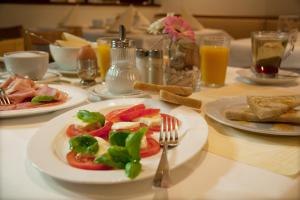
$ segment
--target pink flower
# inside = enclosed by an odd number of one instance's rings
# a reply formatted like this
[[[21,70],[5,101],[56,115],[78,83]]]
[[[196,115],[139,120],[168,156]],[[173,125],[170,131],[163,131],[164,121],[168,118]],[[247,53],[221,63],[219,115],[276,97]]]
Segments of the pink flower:
[[[174,16],[167,16],[164,21],[164,33],[166,33],[171,37],[173,41],[176,41],[182,38],[188,38],[194,41],[195,40],[195,36],[193,31],[190,25],[180,17]]]

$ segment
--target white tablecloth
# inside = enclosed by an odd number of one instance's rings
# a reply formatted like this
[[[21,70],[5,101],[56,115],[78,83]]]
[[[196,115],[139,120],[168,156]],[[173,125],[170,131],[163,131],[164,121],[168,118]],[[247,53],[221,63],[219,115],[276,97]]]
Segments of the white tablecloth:
[[[251,49],[251,39],[249,38],[245,38],[247,39],[243,39],[235,40],[231,41],[230,56],[229,65],[232,66],[243,67],[247,67],[251,66],[252,62]],[[284,68],[293,68],[300,69],[300,34],[298,34],[298,39],[295,45],[295,48],[291,55],[288,58],[282,62],[281,67]]]
[[[45,199],[49,200],[84,199],[134,199],[138,200],[145,199],[253,199],[300,199],[300,176],[292,178],[272,173],[272,172],[223,158],[207,152],[201,152],[191,160],[187,162],[178,168],[172,171],[172,179],[174,186],[167,190],[161,189],[152,189],[151,184],[151,179],[126,184],[108,185],[85,185],[68,183],[54,179],[40,172],[34,168],[26,158],[26,153],[27,145],[31,137],[38,129],[42,125],[66,110],[48,114],[11,119],[1,120],[0,143],[0,161],[1,165],[0,170],[0,199]],[[236,82],[236,68],[229,68],[226,83],[229,84]]]
[[[136,44],[137,47],[146,49],[159,48],[159,41],[161,40],[162,36],[158,35],[151,35],[137,30],[136,32],[128,33],[127,36],[129,38],[135,40]],[[94,29],[86,28],[84,29],[83,30],[83,37],[91,41],[95,41],[99,38],[104,37],[118,37],[118,33],[109,33],[107,32],[103,29]],[[211,35],[221,35],[219,34],[225,35],[230,38],[232,38],[229,34],[222,30],[218,29],[203,29],[203,30],[195,32],[196,40],[199,41],[199,40],[202,36]]]

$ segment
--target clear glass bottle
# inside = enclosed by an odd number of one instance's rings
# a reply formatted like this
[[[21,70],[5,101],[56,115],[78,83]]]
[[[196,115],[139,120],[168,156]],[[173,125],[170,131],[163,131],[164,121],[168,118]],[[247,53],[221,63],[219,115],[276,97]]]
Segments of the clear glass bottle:
[[[108,71],[105,78],[107,87],[109,92],[113,94],[129,94],[134,91],[133,87],[134,81],[140,80],[140,76],[138,71],[136,67],[136,49],[132,40],[124,39],[118,39],[112,40],[111,47],[111,66]]]

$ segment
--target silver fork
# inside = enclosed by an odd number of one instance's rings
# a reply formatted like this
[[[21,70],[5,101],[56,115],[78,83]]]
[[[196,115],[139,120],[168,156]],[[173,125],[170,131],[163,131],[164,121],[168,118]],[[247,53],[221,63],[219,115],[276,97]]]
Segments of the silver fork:
[[[0,105],[10,105],[11,103],[7,95],[4,90],[5,89],[0,88]]]
[[[163,146],[163,150],[156,173],[153,180],[153,186],[155,187],[168,188],[170,185],[170,174],[168,160],[167,156],[168,148],[169,147],[174,147],[178,145],[178,123],[176,119],[174,118],[166,117],[166,118],[162,123],[160,132],[159,139],[160,146]],[[169,126],[170,123],[170,128]]]

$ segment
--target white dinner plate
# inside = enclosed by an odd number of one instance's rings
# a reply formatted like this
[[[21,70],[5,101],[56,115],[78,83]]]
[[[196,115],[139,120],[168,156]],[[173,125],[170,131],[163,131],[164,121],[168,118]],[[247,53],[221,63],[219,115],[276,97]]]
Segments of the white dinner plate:
[[[114,94],[110,93],[105,85],[106,84],[99,84],[94,86],[89,89],[90,94],[100,97],[102,99],[111,99],[128,98],[137,98],[146,97],[149,95],[143,91],[139,90],[135,90],[131,93],[125,94]]]
[[[290,83],[295,81],[299,78],[299,74],[290,71],[282,70],[280,68],[278,76],[274,78],[261,77],[255,76],[255,74],[249,69],[242,69],[237,71],[237,74],[243,78],[249,81],[251,81],[259,84],[272,85],[277,85]]]
[[[49,64],[49,69],[56,70],[60,73],[67,76],[77,76],[77,71],[75,70],[66,70],[62,69],[54,62],[50,63]]]
[[[202,149],[207,140],[208,128],[206,121],[202,118],[200,114],[184,106],[174,107],[160,101],[151,99],[136,98],[134,99],[117,99],[98,102],[74,109],[55,118],[50,121],[38,130],[36,134],[31,138],[28,144],[27,153],[28,158],[37,169],[55,178],[66,181],[79,183],[92,184],[108,184],[121,183],[143,179],[154,176],[160,157],[160,153],[150,157],[141,159],[142,167],[142,171],[135,180],[130,180],[125,174],[124,170],[93,171],[74,168],[67,164],[66,157],[68,150],[68,138],[65,133],[66,128],[72,121],[78,110],[86,109],[92,111],[99,111],[104,114],[114,109],[126,106],[131,106],[136,104],[143,103],[148,107],[156,108],[160,108],[162,113],[168,113],[178,118],[182,122],[179,131],[179,145],[175,148],[169,150],[168,153],[170,169],[173,169],[186,162]]]
[[[205,104],[204,109],[206,115],[218,122],[225,125],[233,127],[239,129],[257,133],[276,135],[293,136],[300,136],[300,126],[290,124],[274,123],[260,123],[252,122],[238,121],[230,120],[225,117],[225,111],[231,108],[238,106],[243,106],[247,105],[246,97],[234,97],[230,98],[224,98]]]
[[[86,91],[76,87],[65,85],[59,85],[49,84],[49,88],[50,87],[56,88],[68,94],[68,98],[67,101],[61,104],[51,106],[32,108],[26,109],[12,110],[4,111],[0,111],[0,118],[4,118],[17,117],[32,115],[41,114],[55,111],[71,107],[79,104],[83,102],[87,99],[87,95]]]

